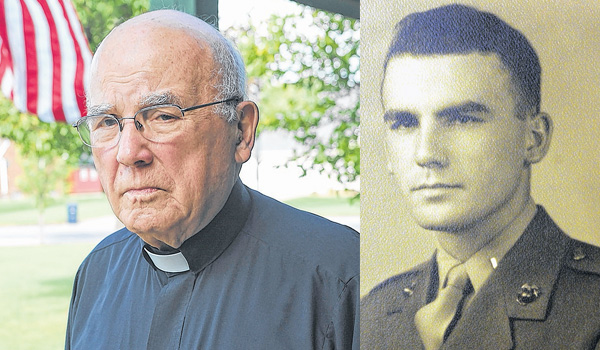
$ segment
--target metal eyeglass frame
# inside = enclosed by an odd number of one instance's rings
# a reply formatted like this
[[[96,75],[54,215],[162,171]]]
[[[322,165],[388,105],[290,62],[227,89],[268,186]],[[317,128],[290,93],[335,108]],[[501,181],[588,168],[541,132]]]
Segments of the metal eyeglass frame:
[[[183,108],[175,104],[163,104],[144,107],[136,112],[133,117],[125,117],[119,118],[113,114],[105,114],[113,117],[117,122],[119,126],[119,130],[117,140],[115,146],[120,140],[121,134],[124,127],[122,120],[132,119],[137,130],[139,131],[144,126],[139,121],[135,119],[140,112],[148,109],[163,106],[168,106],[177,107],[181,112],[182,116],[184,116],[185,112],[211,106],[218,104],[236,101],[239,103],[242,99],[239,97],[232,97],[232,98],[189,107]],[[71,125],[76,128],[82,142],[87,146],[95,148],[100,146],[93,146],[87,143],[83,138],[79,130],[79,125],[85,121],[86,117],[94,117],[99,116],[104,114],[97,115],[85,116],[81,118]]]

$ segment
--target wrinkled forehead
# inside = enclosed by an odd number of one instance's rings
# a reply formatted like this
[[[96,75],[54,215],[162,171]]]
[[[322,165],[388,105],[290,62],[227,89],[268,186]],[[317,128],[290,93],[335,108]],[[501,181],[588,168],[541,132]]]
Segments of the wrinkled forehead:
[[[211,49],[206,41],[194,35],[190,35],[188,30],[184,28],[174,28],[158,25],[138,23],[138,25],[130,25],[119,27],[108,36],[99,48],[94,57],[88,92],[88,98],[93,100],[87,102],[93,104],[111,102],[106,95],[116,88],[122,94],[150,93],[160,90],[174,90],[185,91],[186,96],[180,96],[184,101],[188,98],[193,99],[193,95],[211,95],[210,89],[214,84],[214,62]],[[125,89],[124,85],[131,85],[131,92]],[[135,90],[142,85],[147,91]]]
[[[196,35],[192,35],[190,31],[184,28],[174,28],[157,25],[144,25],[140,24],[119,27],[108,35],[95,53],[92,69],[92,73],[100,74],[106,71],[134,69],[146,64],[158,68],[162,66],[167,67],[174,65],[183,69],[194,67],[194,62],[198,62],[200,67],[213,65],[213,60],[209,44],[204,40]]]

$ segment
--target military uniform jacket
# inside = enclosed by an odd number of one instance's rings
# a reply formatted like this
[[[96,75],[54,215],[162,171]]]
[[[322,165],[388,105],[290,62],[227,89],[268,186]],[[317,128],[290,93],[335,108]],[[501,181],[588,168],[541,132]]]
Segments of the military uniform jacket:
[[[500,262],[497,268],[474,297],[449,337],[440,349],[482,349],[497,350],[520,349],[600,349],[600,248],[577,241],[566,236],[551,219],[542,207],[538,206],[537,214],[517,242]],[[414,322],[415,313],[437,292],[437,266],[435,257],[405,273],[393,277],[379,285],[361,300],[361,349],[424,349]],[[537,296],[531,292],[538,289]]]

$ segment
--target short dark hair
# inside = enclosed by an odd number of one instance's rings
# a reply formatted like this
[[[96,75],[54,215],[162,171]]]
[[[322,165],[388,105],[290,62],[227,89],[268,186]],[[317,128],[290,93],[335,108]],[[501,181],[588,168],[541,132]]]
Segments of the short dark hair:
[[[396,33],[389,48],[384,65],[384,74],[390,59],[403,54],[424,55],[467,54],[476,52],[497,54],[511,76],[521,98],[520,112],[533,111],[539,114],[541,99],[541,69],[538,56],[530,43],[521,32],[513,28],[493,14],[481,11],[465,5],[454,4],[411,14],[401,20],[396,26]]]

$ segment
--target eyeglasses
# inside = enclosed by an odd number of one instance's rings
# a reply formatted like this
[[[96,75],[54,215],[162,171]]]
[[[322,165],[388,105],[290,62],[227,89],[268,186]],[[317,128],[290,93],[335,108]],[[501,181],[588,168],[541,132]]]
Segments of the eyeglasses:
[[[133,117],[127,117],[119,118],[113,114],[102,114],[85,116],[71,125],[76,128],[84,144],[90,147],[97,148],[102,148],[115,146],[119,142],[123,128],[123,120],[132,119],[136,128],[147,140],[155,142],[166,142],[172,140],[177,136],[177,131],[183,130],[183,118],[185,112],[222,103],[234,102],[239,103],[240,98],[236,97],[224,100],[193,106],[186,108],[182,108],[174,104],[167,104],[155,105],[143,108],[136,112]]]

